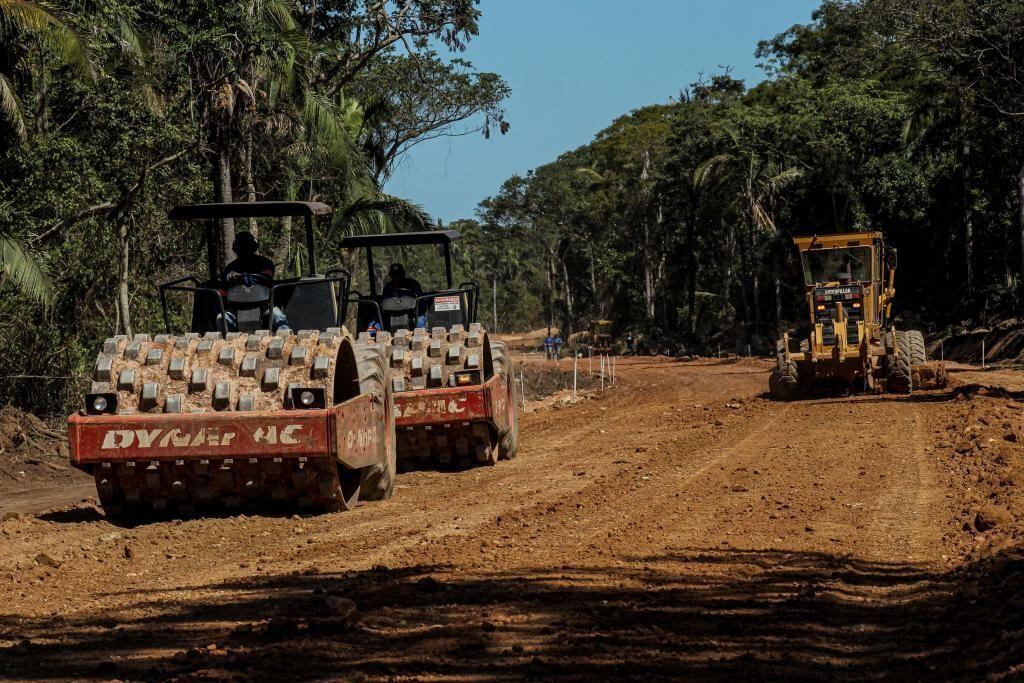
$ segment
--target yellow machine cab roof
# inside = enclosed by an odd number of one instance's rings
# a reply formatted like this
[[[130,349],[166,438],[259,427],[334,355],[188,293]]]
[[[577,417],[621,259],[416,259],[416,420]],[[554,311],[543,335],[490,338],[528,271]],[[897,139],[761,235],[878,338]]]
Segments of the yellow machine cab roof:
[[[794,243],[801,252],[813,249],[820,249],[865,246],[871,246],[874,242],[883,240],[883,233],[876,231],[871,232],[843,233],[838,234],[818,235],[794,238]]]

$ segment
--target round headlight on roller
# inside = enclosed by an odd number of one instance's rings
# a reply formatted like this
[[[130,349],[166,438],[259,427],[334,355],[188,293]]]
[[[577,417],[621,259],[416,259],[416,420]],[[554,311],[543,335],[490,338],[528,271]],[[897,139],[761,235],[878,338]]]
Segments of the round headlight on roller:
[[[105,412],[108,406],[108,401],[106,397],[102,396],[96,396],[93,400],[92,404],[95,411],[100,412]]]
[[[299,398],[302,405],[306,406],[310,406],[314,403],[315,399],[315,395],[310,391],[302,391]]]

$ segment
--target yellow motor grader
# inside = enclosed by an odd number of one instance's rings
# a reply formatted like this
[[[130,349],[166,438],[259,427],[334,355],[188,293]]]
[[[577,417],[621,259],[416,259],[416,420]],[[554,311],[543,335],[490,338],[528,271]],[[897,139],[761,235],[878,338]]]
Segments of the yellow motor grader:
[[[826,385],[837,385],[870,392],[882,390],[908,394],[914,389],[914,368],[928,362],[922,332],[897,330],[890,315],[895,294],[896,250],[885,246],[882,232],[865,232],[794,238],[794,242],[800,254],[805,282],[809,322],[801,332],[787,333],[777,342],[776,367],[770,376],[770,391],[777,398],[790,401],[811,390]]]

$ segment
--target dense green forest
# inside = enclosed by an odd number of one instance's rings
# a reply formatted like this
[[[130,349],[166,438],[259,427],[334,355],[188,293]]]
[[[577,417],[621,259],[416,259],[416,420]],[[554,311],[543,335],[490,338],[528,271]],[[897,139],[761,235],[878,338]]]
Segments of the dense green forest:
[[[510,91],[499,75],[479,71],[460,54],[479,31],[477,0],[314,0],[300,3],[289,0],[65,0],[60,2],[0,0],[0,259],[4,297],[0,301],[0,400],[56,415],[79,401],[101,339],[115,332],[163,331],[156,284],[188,274],[206,272],[202,228],[170,224],[166,212],[174,204],[230,200],[293,199],[324,201],[335,208],[333,219],[319,230],[321,270],[346,259],[336,245],[345,234],[430,227],[432,220],[418,207],[382,191],[383,184],[406,151],[423,140],[446,135],[506,133],[502,103]],[[250,225],[283,273],[296,273],[304,255],[300,225]],[[235,225],[225,220],[223,242],[229,250]]]
[[[801,284],[791,235],[880,229],[900,252],[896,312],[908,323],[933,331],[1015,317],[1024,303],[1024,211],[1024,4],[1010,0],[833,0],[823,3],[808,25],[798,25],[755,46],[768,80],[749,89],[726,72],[696,78],[672,102],[644,107],[622,116],[587,144],[523,176],[510,178],[464,227],[482,233],[499,279],[499,325],[579,329],[590,318],[611,318],[673,352],[770,350],[771,340],[801,314]]]
[[[809,21],[752,47],[769,77],[754,88],[722,73],[681,76],[679,97],[625,114],[588,144],[496,189],[473,218],[452,223],[464,232],[459,275],[481,281],[486,303],[496,294],[499,330],[554,326],[566,334],[604,317],[674,353],[770,347],[772,337],[798,317],[801,292],[790,237],[799,233],[881,229],[900,251],[897,313],[931,331],[1016,317],[1024,302],[1024,4],[1010,0],[827,0]],[[500,75],[480,72],[460,54],[478,32],[477,0],[249,0],[243,3],[206,0],[0,0],[0,341],[0,399],[54,415],[77,402],[100,340],[112,333],[161,329],[156,283],[196,271],[204,264],[200,235],[167,222],[166,210],[175,203],[288,198],[323,200],[338,210],[321,232],[323,267],[350,258],[331,246],[348,233],[424,228],[435,223],[420,208],[381,190],[391,171],[411,147],[433,137],[471,132],[494,136],[508,131],[502,104],[510,92]],[[298,226],[252,226],[283,270],[295,271],[302,257]]]

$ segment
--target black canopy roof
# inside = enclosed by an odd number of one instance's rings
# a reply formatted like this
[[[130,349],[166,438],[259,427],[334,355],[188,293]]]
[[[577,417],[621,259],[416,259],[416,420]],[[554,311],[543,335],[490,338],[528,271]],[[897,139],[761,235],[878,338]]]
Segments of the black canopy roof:
[[[341,248],[382,247],[418,245],[425,244],[449,244],[463,237],[459,232],[452,230],[444,230],[442,231],[429,231],[390,233],[373,235],[357,235],[344,238],[341,243]]]
[[[308,217],[332,214],[331,206],[318,202],[280,201],[260,201],[253,202],[216,203],[210,204],[182,205],[174,207],[169,214],[170,220],[201,220],[205,219],[279,217],[297,216]]]

